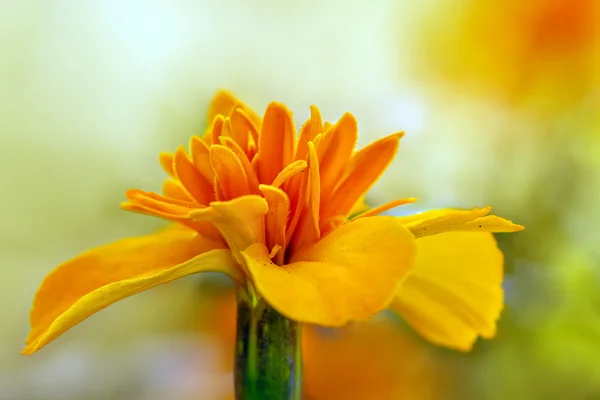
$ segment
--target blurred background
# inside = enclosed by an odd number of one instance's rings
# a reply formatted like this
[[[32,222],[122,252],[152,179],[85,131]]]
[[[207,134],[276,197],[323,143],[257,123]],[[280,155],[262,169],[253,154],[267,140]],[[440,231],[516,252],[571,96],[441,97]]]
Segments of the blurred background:
[[[230,287],[220,276],[188,277],[127,299],[93,316],[32,357],[19,355],[28,327],[28,313],[37,285],[55,265],[92,246],[158,229],[163,222],[121,211],[118,206],[129,187],[158,190],[164,176],[156,159],[159,151],[173,149],[204,129],[206,104],[217,89],[228,88],[261,113],[270,100],[284,101],[295,113],[297,126],[307,118],[310,104],[318,105],[327,119],[334,120],[347,110],[359,119],[360,145],[401,129],[407,131],[396,160],[366,200],[374,205],[399,197],[419,197],[413,212],[435,207],[494,206],[494,212],[528,227],[522,234],[496,235],[506,257],[506,305],[495,340],[478,342],[471,353],[463,354],[429,346],[407,327],[385,316],[341,330],[305,329],[306,399],[549,399],[600,400],[600,227],[600,43],[598,2],[594,0],[412,0],[352,1],[198,0],[152,1],[0,0],[0,169],[2,220],[0,234],[0,400],[101,399],[183,400],[232,398],[231,357],[235,308]]]

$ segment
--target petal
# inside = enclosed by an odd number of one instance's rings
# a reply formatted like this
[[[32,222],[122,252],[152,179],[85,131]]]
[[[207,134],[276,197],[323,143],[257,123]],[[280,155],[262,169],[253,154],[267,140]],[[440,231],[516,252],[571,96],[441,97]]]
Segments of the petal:
[[[301,160],[306,160],[308,155],[308,142],[314,141],[316,136],[321,134],[322,128],[322,120],[319,109],[313,105],[310,108],[310,119],[302,126],[297,143],[295,158],[296,161]],[[297,206],[298,194],[301,189],[303,181],[303,174],[297,174],[292,176],[285,189],[291,201],[291,208],[294,212]]]
[[[204,238],[185,228],[172,227],[152,235],[126,239],[93,249],[59,266],[46,277],[36,295],[30,317],[31,327],[23,353],[31,354],[89,316],[113,303],[136,293],[190,274],[207,271],[217,271],[226,273],[234,279],[243,281],[244,277],[238,265],[233,261],[228,250],[219,249],[220,243]]]
[[[207,143],[196,136],[192,136],[190,140],[190,151],[192,160],[195,167],[200,172],[207,182],[212,182],[214,178],[214,172],[210,164],[209,147]]]
[[[224,117],[229,117],[236,108],[241,108],[249,118],[257,127],[260,126],[260,117],[250,108],[244,103],[228,91],[224,90],[220,90],[214,96],[210,104],[208,114],[208,123],[212,123],[216,116],[221,115]]]
[[[271,186],[280,187],[287,182],[292,178],[298,174],[305,171],[307,167],[307,162],[303,160],[296,160],[285,167],[277,176],[272,183]]]
[[[159,155],[159,161],[163,169],[169,176],[174,177],[175,175],[173,163],[173,155],[170,153],[165,152],[161,152]]]
[[[212,202],[209,207],[202,209],[198,209],[190,212],[189,216],[193,221],[209,222],[218,229],[232,251],[235,259],[241,264],[243,262],[240,253],[249,246],[255,243],[265,244],[264,216],[268,213],[269,209],[267,201],[262,197],[255,195],[248,195],[228,201],[218,202]]]
[[[175,152],[174,161],[174,165],[175,175],[182,184],[185,189],[199,204],[208,205],[214,198],[214,191],[212,182],[207,181],[194,165],[186,153],[185,148],[181,147]]]
[[[333,194],[324,205],[321,216],[324,221],[335,215],[348,215],[354,205],[359,199],[375,182],[391,162],[396,153],[401,134],[394,134],[376,141],[364,148],[354,154],[347,169],[346,175],[337,186]]]
[[[175,199],[187,201],[192,203],[193,200],[185,190],[181,184],[177,181],[173,179],[168,179],[163,182],[162,190],[164,195]]]
[[[210,156],[211,164],[220,187],[223,193],[225,201],[235,198],[250,194],[250,189],[246,175],[241,161],[232,150],[222,145],[216,144],[210,146]]]
[[[268,106],[264,116],[259,141],[257,170],[259,178],[262,183],[268,183],[273,182],[279,172],[292,161],[294,150],[294,139],[295,132],[293,120],[290,111],[282,104],[273,102]]]
[[[318,134],[322,133],[323,128],[322,123],[322,118],[319,109],[315,106],[311,104],[310,111],[310,118],[302,126],[299,137],[295,156],[295,160],[302,160],[306,159],[308,152],[308,142],[313,141]]]
[[[510,221],[504,219],[493,215],[486,216],[490,211],[492,207],[486,207],[481,209],[475,208],[471,210],[458,210],[452,209],[438,210],[434,210],[404,217],[398,217],[399,221],[407,227],[418,238],[450,231],[469,231],[492,232],[514,232],[523,230],[524,226],[514,224]]]
[[[239,107],[232,112],[230,119],[231,123],[232,137],[249,158],[251,157],[249,143],[253,142],[257,142],[259,137],[257,127],[244,111]]]
[[[503,257],[492,234],[481,232],[449,232],[438,235],[431,236],[417,240],[418,251],[414,268],[399,288],[398,293],[391,305],[392,309],[397,312],[422,335],[433,343],[465,351],[470,350],[478,335],[488,338],[494,337],[496,330],[496,322],[503,307],[503,292],[501,286],[503,274]]]
[[[300,212],[297,224],[294,230],[291,230],[290,236],[291,240],[292,252],[304,246],[318,241],[321,236],[319,224],[320,194],[320,185],[319,166],[315,147],[312,142],[309,142],[309,151],[307,167],[308,171],[306,186],[306,194],[299,198],[305,200],[304,204],[299,202],[297,205]]]
[[[325,153],[319,158],[319,162],[321,177],[321,191],[322,201],[329,199],[338,181],[348,165],[352,154],[356,145],[358,134],[357,122],[353,115],[349,113],[345,113],[333,127],[324,135],[319,147],[325,147]]]
[[[292,255],[291,263],[282,267],[276,265],[269,259],[267,250],[264,245],[253,245],[243,252],[247,268],[257,290],[267,302],[284,315],[297,321],[327,326],[341,326],[352,320],[363,320],[387,307],[394,296],[398,285],[412,265],[416,247],[412,235],[392,217],[372,217],[347,223],[313,245],[306,247],[300,252]]]
[[[416,202],[417,198],[406,198],[404,199],[397,199],[374,208],[370,209],[367,208],[357,212],[356,210],[360,210],[356,206],[352,208],[354,212],[351,211],[351,220],[359,218],[369,217],[378,215],[382,213],[403,205],[410,204]]]
[[[221,136],[220,139],[220,143],[228,148],[235,153],[235,154],[240,161],[243,168],[245,174],[248,180],[248,184],[250,189],[253,194],[259,194],[260,192],[258,188],[259,184],[258,178],[250,162],[248,157],[237,143],[233,139],[226,137]]]
[[[269,211],[265,218],[266,245],[271,254],[274,248],[278,247],[285,250],[286,242],[285,232],[289,213],[289,199],[286,193],[282,189],[267,185],[260,185],[260,189],[268,203]],[[283,263],[284,252],[280,251],[275,255],[277,256],[276,263],[281,266]]]

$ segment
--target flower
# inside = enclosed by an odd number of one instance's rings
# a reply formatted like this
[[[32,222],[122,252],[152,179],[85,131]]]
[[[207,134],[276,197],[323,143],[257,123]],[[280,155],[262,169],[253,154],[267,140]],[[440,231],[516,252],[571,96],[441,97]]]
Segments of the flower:
[[[263,299],[281,314],[296,321],[325,326],[341,326],[351,321],[364,320],[389,306],[401,313],[414,328],[433,342],[462,349],[469,348],[477,336],[492,337],[502,304],[502,256],[489,232],[512,232],[523,228],[499,217],[487,215],[490,209],[432,211],[408,217],[379,216],[385,211],[415,199],[396,200],[365,212],[362,197],[393,160],[402,134],[389,135],[356,152],[357,124],[352,114],[346,113],[335,124],[323,123],[318,109],[311,106],[311,116],[296,139],[292,115],[283,104],[271,103],[262,118],[228,92],[220,91],[212,101],[209,111],[210,126],[202,137],[191,137],[188,154],[184,147],[160,155],[160,161],[170,178],[163,184],[163,195],[136,190],[128,191],[124,209],[167,219],[174,224],[152,235],[121,240],[88,251],[57,267],[46,277],[36,295],[30,317],[31,328],[23,353],[31,354],[95,312],[125,297],[184,276],[205,271],[223,272],[236,282],[250,302]]]

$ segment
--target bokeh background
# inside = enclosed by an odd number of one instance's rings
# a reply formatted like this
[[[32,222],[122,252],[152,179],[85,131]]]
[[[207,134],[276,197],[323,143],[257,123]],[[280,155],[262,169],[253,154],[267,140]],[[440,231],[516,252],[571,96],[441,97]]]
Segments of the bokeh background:
[[[97,314],[32,357],[18,355],[28,328],[28,311],[37,286],[53,266],[92,246],[157,229],[162,222],[121,211],[118,205],[128,187],[158,190],[163,177],[156,154],[187,142],[189,136],[203,131],[207,103],[217,88],[228,88],[260,111],[272,100],[284,101],[294,112],[298,126],[308,115],[309,104],[317,104],[329,120],[349,110],[359,120],[360,145],[397,130],[406,130],[397,159],[366,200],[375,205],[394,198],[414,196],[420,200],[411,210],[492,205],[496,213],[528,227],[522,234],[496,235],[506,256],[506,304],[496,339],[477,343],[469,355],[431,347],[400,322],[384,315],[342,330],[305,329],[306,399],[545,399],[600,400],[600,83],[599,9],[596,0],[410,0],[352,1],[198,0],[156,1],[0,0],[0,205],[3,211],[0,234],[0,400],[109,399],[173,400],[230,398],[234,307],[230,286],[219,276],[189,277],[129,298]]]

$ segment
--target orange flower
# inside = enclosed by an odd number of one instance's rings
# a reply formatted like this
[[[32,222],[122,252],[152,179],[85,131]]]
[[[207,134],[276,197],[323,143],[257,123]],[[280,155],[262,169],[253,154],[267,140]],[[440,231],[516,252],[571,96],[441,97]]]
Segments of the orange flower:
[[[29,355],[92,314],[125,297],[190,274],[215,270],[229,275],[242,290],[237,291],[254,305],[260,298],[291,320],[326,326],[341,326],[352,320],[364,320],[392,304],[425,336],[436,342],[467,349],[478,334],[491,337],[502,302],[500,288],[502,257],[490,233],[521,230],[521,226],[488,214],[489,208],[468,211],[442,210],[401,218],[377,214],[415,199],[396,200],[348,219],[362,204],[362,197],[388,166],[396,152],[401,134],[387,136],[356,152],[357,124],[352,114],[344,114],[336,124],[323,123],[317,107],[311,107],[311,116],[296,138],[292,115],[283,104],[270,103],[262,119],[228,92],[218,92],[208,111],[212,124],[203,137],[192,137],[188,152],[182,147],[159,158],[170,179],[165,182],[162,195],[138,190],[128,190],[124,209],[170,220],[175,224],[153,235],[127,239],[93,249],[57,267],[45,279],[36,296],[31,314],[31,329],[23,352]],[[416,237],[424,248],[417,253]],[[443,233],[449,231],[476,231]]]

